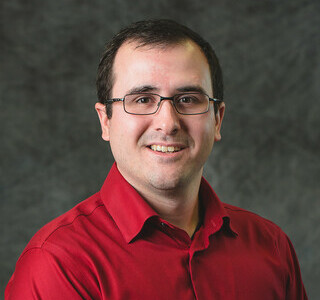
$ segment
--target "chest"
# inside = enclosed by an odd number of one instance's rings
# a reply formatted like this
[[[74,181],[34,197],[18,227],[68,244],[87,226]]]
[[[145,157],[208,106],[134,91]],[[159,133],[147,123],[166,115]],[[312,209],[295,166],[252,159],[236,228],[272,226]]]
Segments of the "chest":
[[[89,289],[98,289],[102,299],[227,299],[283,299],[285,294],[284,275],[281,262],[271,246],[269,250],[259,245],[243,245],[240,240],[221,236],[213,236],[207,249],[200,251],[192,252],[191,248],[174,242],[168,243],[161,239],[156,242],[141,240],[131,244],[113,244],[107,249],[103,249],[90,258],[90,264],[84,264],[86,270],[90,269],[91,275],[95,277],[96,286],[90,286]]]

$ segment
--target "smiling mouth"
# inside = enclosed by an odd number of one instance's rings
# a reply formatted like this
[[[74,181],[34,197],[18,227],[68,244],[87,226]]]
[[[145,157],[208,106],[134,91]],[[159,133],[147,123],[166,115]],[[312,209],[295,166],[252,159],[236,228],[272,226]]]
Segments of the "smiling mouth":
[[[148,147],[154,151],[165,153],[172,153],[177,152],[181,150],[182,150],[182,148],[174,146],[170,146],[156,145],[152,145]]]

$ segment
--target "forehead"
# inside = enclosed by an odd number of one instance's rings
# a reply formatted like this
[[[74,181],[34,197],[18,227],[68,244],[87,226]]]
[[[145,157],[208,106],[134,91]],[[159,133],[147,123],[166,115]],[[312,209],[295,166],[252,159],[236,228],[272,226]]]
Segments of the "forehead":
[[[156,90],[171,93],[176,89],[185,86],[197,85],[204,89],[208,94],[212,93],[211,82],[211,77],[208,63],[206,58],[199,46],[189,39],[177,44],[161,46],[155,45],[149,45],[141,46],[136,42],[125,42],[119,49],[116,55],[113,67],[114,84],[113,87],[113,97],[121,97],[131,89],[141,86],[153,86]]]

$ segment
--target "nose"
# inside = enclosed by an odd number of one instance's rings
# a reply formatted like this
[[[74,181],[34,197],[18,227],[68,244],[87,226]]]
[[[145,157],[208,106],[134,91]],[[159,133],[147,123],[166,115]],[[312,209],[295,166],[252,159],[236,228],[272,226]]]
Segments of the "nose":
[[[165,99],[160,102],[159,107],[157,112],[154,116],[154,121],[155,129],[158,131],[162,131],[164,134],[169,135],[173,135],[177,133],[181,127],[180,122],[180,118],[178,113],[174,107],[172,101],[170,100]]]

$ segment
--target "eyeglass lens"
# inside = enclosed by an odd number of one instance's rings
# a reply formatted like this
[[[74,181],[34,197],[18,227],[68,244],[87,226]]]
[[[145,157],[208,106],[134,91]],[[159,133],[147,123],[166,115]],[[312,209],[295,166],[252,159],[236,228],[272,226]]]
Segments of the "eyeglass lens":
[[[124,97],[124,107],[126,112],[134,114],[152,114],[156,112],[160,106],[161,101],[166,100],[172,100],[172,99],[163,98],[159,95],[155,94],[150,94],[142,93],[140,94],[129,94]],[[209,103],[209,98],[207,95],[199,93],[188,93],[186,94],[178,94],[173,97],[173,105],[177,111],[182,114],[199,114],[204,113],[208,111]]]

